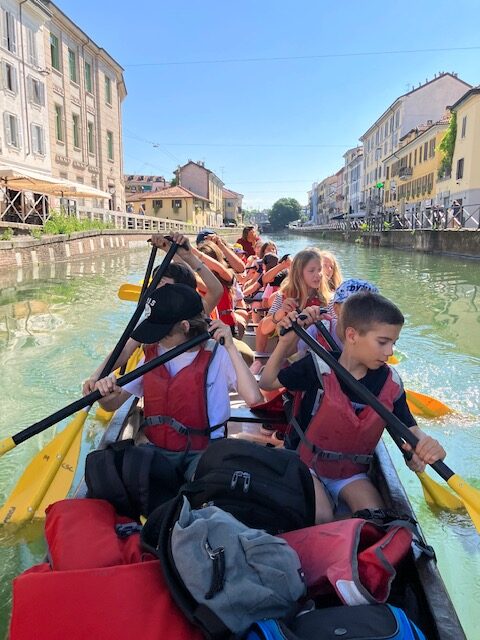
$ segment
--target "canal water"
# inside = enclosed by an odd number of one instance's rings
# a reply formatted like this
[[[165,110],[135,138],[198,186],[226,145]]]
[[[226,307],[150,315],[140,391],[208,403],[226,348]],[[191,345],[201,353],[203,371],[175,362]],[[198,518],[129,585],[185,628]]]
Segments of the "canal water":
[[[145,250],[75,262],[0,274],[0,352],[1,374],[0,411],[0,439],[10,435],[52,413],[80,396],[81,383],[114,345],[133,311],[132,303],[120,301],[117,296],[118,286],[125,282],[137,283],[143,274],[149,255]],[[396,302],[407,319],[398,344],[399,370],[407,387],[434,396],[451,406],[456,412],[437,420],[419,420],[420,426],[440,440],[448,452],[447,463],[473,486],[480,488],[480,264],[474,261],[381,249],[368,249],[354,244],[338,243],[295,235],[272,236],[278,244],[280,253],[294,253],[309,244],[333,251],[338,257],[345,277],[359,276],[375,282],[382,293]],[[390,446],[394,460],[428,541],[435,547],[440,570],[470,640],[480,640],[476,611],[480,597],[480,539],[466,513],[433,512],[426,504],[417,478],[404,465],[396,449]],[[0,529],[0,639],[6,635],[11,601],[11,582],[14,576],[43,558],[45,551],[39,526],[29,526],[16,533]],[[23,443],[0,459],[0,505],[4,502],[29,461],[67,424],[67,421]],[[76,476],[78,482],[86,454],[98,443],[104,428],[93,412],[84,429],[83,445]]]

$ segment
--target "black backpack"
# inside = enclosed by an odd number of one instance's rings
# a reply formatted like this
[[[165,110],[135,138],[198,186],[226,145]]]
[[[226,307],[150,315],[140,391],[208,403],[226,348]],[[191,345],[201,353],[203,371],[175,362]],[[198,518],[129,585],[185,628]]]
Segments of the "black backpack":
[[[91,452],[87,455],[85,469],[85,479],[88,489],[87,497],[103,499],[111,503],[119,514],[138,519],[140,515],[147,516],[158,506],[176,496],[184,481],[171,461],[155,446],[135,446],[132,439],[117,442],[109,445],[104,449]]]
[[[310,471],[294,451],[268,447],[242,440],[232,438],[212,441],[199,460],[193,481],[182,488],[182,492],[187,496],[193,509],[198,509],[207,504],[213,504],[230,513],[236,518],[251,528],[265,530],[273,535],[313,525],[315,520],[315,503],[313,481]]]

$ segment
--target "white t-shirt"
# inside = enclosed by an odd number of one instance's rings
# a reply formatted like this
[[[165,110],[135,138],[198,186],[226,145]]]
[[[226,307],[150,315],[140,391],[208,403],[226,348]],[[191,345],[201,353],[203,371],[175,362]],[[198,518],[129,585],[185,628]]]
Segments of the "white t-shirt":
[[[207,372],[207,409],[210,426],[226,423],[230,416],[230,404],[229,391],[236,391],[237,381],[235,370],[226,349],[219,344]],[[179,355],[165,364],[170,375],[174,376],[185,367],[191,364],[199,351],[190,351]],[[143,376],[122,387],[125,391],[140,398],[144,396],[143,381]],[[223,427],[211,433],[211,439],[223,437],[224,431]],[[168,351],[158,344],[157,348],[158,356]],[[139,363],[139,367],[145,362],[144,358]]]

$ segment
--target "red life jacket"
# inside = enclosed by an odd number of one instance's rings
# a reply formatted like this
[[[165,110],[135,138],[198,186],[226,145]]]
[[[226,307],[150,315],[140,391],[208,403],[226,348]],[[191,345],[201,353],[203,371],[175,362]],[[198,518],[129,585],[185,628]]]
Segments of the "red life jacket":
[[[209,423],[206,386],[209,367],[214,356],[217,344],[213,341],[208,341],[206,348],[202,346],[191,364],[185,367],[172,377],[164,365],[155,368],[144,376],[144,433],[149,440],[157,446],[170,451],[182,451],[188,449],[199,451],[207,447],[210,437],[210,432],[216,429],[219,425],[211,427]],[[157,356],[156,344],[145,346],[145,361],[148,362]]]
[[[124,526],[129,519],[116,515],[113,508],[107,501],[89,499],[69,499],[52,504],[47,510],[45,531],[51,562],[37,565],[18,576],[13,583],[13,602],[9,638],[13,640],[30,640],[33,636],[37,640],[83,640],[87,638],[113,638],[123,640],[139,637],[146,640],[159,640],[168,628],[168,637],[183,640],[201,640],[203,634],[188,622],[171,597],[158,560],[140,548],[139,532],[123,538],[116,533],[116,525]]]
[[[320,345],[328,351],[332,351],[331,347],[321,333],[317,329],[314,337],[319,343]],[[333,338],[333,318],[328,315],[324,315],[321,321],[324,325]]]
[[[217,311],[219,319],[225,324],[229,326],[235,326],[236,322],[234,314],[234,306],[233,302],[232,293],[226,285],[222,283],[223,290],[221,298],[217,305]]]
[[[395,568],[406,556],[410,549],[413,536],[411,531],[404,526],[399,526],[394,523],[386,527],[379,527],[368,521],[358,518],[351,518],[280,534],[298,554],[304,574],[310,597],[331,593],[332,587],[343,602],[348,605],[354,605],[385,602],[390,592],[390,587],[396,573]]]
[[[364,472],[369,465],[376,446],[380,439],[386,423],[370,406],[364,407],[357,415],[350,400],[341,388],[338,379],[328,366],[317,355],[311,353],[323,391],[318,408],[315,412],[299,444],[299,454],[302,460],[320,476],[336,479],[349,477],[358,473]],[[391,412],[395,400],[401,395],[403,388],[398,374],[389,367],[388,376],[377,399]]]

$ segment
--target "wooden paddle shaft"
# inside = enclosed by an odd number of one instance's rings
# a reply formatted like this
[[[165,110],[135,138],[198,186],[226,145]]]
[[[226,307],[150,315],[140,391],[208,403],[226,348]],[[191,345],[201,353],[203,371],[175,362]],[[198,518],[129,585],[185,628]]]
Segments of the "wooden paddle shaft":
[[[381,403],[374,394],[361,384],[327,351],[303,328],[294,322],[291,329],[321,358],[327,363],[341,381],[348,387],[366,404],[370,406],[384,419],[386,424],[400,437],[414,448],[415,448],[419,441],[412,431]],[[455,474],[446,464],[439,460],[430,465],[443,479],[447,481]]]
[[[91,405],[102,397],[100,392],[96,390],[36,423],[24,429],[12,437],[12,439],[16,445],[43,431],[54,424],[84,408]],[[207,331],[171,349],[164,354],[155,358],[127,374],[117,379],[116,384],[121,387],[131,382],[159,366],[167,362],[188,350],[196,346],[209,339],[210,335]]]

